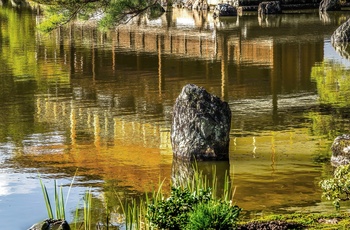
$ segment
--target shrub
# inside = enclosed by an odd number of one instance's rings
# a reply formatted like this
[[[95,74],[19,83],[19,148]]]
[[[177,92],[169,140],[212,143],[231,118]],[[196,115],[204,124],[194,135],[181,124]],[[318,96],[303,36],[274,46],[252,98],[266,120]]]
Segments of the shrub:
[[[241,210],[238,206],[232,206],[229,202],[223,201],[212,201],[210,202],[198,204],[190,214],[189,217],[189,222],[187,226],[187,229],[191,230],[214,229],[218,230],[222,229],[223,230],[227,230],[234,229]]]
[[[172,187],[171,190],[171,195],[168,199],[149,204],[146,217],[151,223],[153,225],[161,229],[184,229],[188,222],[189,214],[194,208],[197,204],[202,203],[208,203],[211,199],[211,190],[210,188],[203,190],[201,189],[196,192],[191,192],[186,188],[176,187],[178,188]]]
[[[350,164],[346,165],[339,166],[334,173],[334,177],[329,179],[323,180],[319,183],[323,191],[323,195],[326,199],[334,201],[332,202],[336,209],[340,209],[340,201],[345,201],[350,200]]]

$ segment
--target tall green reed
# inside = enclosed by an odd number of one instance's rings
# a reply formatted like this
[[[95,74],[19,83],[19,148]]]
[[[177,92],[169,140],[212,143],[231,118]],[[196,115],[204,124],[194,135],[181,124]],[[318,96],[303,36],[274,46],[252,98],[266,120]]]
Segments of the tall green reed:
[[[70,184],[66,198],[64,198],[63,187],[62,185],[58,186],[56,180],[54,180],[54,202],[55,206],[53,210],[53,208],[47,188],[39,174],[39,179],[44,199],[46,208],[47,210],[48,218],[53,219],[60,219],[64,220],[66,219],[65,208],[67,204],[72,186],[73,186],[74,181],[77,174],[77,169],[75,173],[75,174]],[[55,212],[52,211],[55,210]]]

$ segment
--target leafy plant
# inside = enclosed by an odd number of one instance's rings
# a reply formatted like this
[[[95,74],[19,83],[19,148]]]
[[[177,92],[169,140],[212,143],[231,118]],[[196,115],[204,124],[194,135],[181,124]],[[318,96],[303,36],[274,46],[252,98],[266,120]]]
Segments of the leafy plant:
[[[334,201],[333,202],[333,204],[338,211],[340,208],[340,202],[350,200],[350,164],[346,165],[339,166],[335,171],[333,177],[329,179],[323,180],[319,183],[323,191],[323,195],[326,199]]]
[[[188,222],[189,213],[193,210],[196,204],[209,202],[211,199],[211,189],[199,190],[199,193],[193,192],[192,194],[187,188],[183,189],[179,187],[172,187],[171,192],[171,196],[167,199],[159,202],[155,204],[149,204],[146,218],[154,225],[161,229],[163,228],[168,229],[184,229]]]
[[[218,230],[220,229],[225,230],[234,229],[236,225],[237,220],[242,209],[237,206],[231,206],[230,202],[222,201],[210,201],[212,202],[202,203],[198,204],[190,214],[189,217],[189,222],[186,229],[193,230],[210,229],[214,229]]]

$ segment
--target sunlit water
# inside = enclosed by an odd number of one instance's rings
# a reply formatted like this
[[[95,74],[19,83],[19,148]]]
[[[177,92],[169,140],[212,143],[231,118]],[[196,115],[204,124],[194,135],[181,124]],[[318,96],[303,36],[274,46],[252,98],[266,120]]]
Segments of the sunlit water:
[[[116,194],[122,197],[138,196],[153,190],[166,177],[165,184],[169,185],[172,172],[172,152],[169,138],[173,103],[185,84],[194,83],[227,101],[232,109],[232,121],[229,164],[215,163],[198,165],[206,169],[216,165],[219,176],[227,169],[236,188],[235,202],[249,214],[334,211],[330,203],[322,200],[318,181],[330,175],[331,166],[319,161],[330,156],[329,146],[337,135],[349,132],[349,61],[337,53],[330,43],[330,35],[347,16],[348,12],[333,13],[324,18],[315,13],[299,14],[286,14],[260,19],[256,15],[237,17],[214,22],[211,17],[180,10],[154,21],[142,20],[147,25],[135,26],[123,26],[106,34],[86,25],[75,25],[44,35],[35,30],[37,15],[29,10],[9,8],[5,6],[0,9],[0,166],[0,215],[1,229],[24,229],[47,216],[38,177],[42,178],[52,195],[54,179],[64,186],[65,193],[78,168],[68,202],[68,221],[73,220],[75,208],[79,205],[86,189],[92,188],[95,206],[94,216],[97,220],[107,209],[115,213],[121,212]]]

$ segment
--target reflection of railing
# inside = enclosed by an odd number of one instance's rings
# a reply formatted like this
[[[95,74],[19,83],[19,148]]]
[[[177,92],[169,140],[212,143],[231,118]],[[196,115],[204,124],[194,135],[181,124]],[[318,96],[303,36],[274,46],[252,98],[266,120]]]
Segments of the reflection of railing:
[[[142,28],[130,26],[131,27],[119,27],[116,33],[117,47],[122,48],[145,52],[158,53],[160,47],[162,54],[184,55],[189,57],[193,57],[207,59],[211,59],[215,58],[216,39],[213,36],[212,31],[201,32],[197,31],[192,31],[190,32],[176,29],[158,28]],[[160,42],[161,46],[158,45]]]
[[[238,63],[242,61],[250,62],[254,64],[273,66],[273,40],[263,40],[241,41],[238,31],[226,38],[215,33],[215,31],[192,31],[190,32],[177,29],[155,28],[144,28],[130,26],[126,27],[119,27],[113,39],[117,40],[115,45],[119,48],[141,52],[158,53],[173,55],[179,55],[193,58],[210,59],[208,60],[217,59],[228,58],[228,61],[232,61]],[[225,50],[229,51],[230,55],[227,57],[224,56]],[[221,40],[225,40],[224,44]]]
[[[131,121],[124,118],[110,115],[113,113],[107,109],[106,110],[95,107],[78,107],[74,101],[75,100],[66,100],[62,101],[56,98],[52,98],[41,96],[37,96],[36,105],[36,118],[38,122],[49,124],[53,124],[63,130],[70,130],[70,137],[72,146],[79,144],[79,140],[87,136],[93,139],[95,146],[111,142],[115,145],[121,145],[126,146],[130,145],[148,148],[158,148],[163,154],[171,153],[170,134],[163,124],[149,123],[136,119]],[[113,108],[116,110],[119,108]]]

